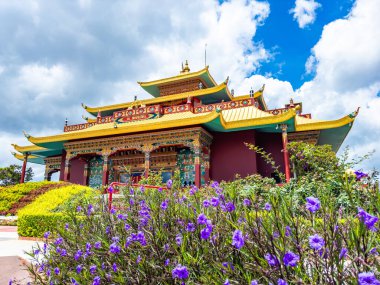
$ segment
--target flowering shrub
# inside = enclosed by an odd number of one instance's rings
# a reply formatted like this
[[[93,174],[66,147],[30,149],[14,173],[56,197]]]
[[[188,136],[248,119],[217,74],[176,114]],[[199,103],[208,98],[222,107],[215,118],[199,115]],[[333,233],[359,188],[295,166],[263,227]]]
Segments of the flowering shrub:
[[[175,183],[168,182],[169,190],[149,190],[142,187],[125,189],[125,199],[109,211],[101,201],[93,204],[80,203],[69,208],[66,215],[70,219],[44,235],[46,239],[42,247],[34,250],[31,255],[36,261],[30,268],[37,284],[259,284],[378,284],[379,259],[376,252],[379,245],[378,222],[377,218],[380,198],[378,191],[373,191],[354,179],[350,191],[357,196],[357,191],[368,200],[374,201],[371,205],[364,204],[358,209],[352,204],[345,208],[337,206],[338,197],[324,187],[318,188],[317,183],[313,183],[314,194],[303,199],[299,194],[301,184],[292,183],[279,187],[272,184],[262,186],[268,190],[256,189],[243,192],[238,188],[225,183],[223,187],[216,182],[205,188],[178,189]]]
[[[77,200],[83,199],[91,196],[95,192],[91,188],[78,185],[70,185],[51,190],[40,196],[33,202],[22,209],[18,213],[18,233],[20,236],[31,237],[41,237],[46,231],[50,230],[58,224],[67,219],[64,214],[60,213],[67,204]]]
[[[45,181],[41,182],[31,182],[25,183],[9,186],[4,187],[0,187],[0,215],[15,214],[15,211],[11,211],[21,199],[25,198],[28,196],[34,196],[33,193],[37,191],[41,188],[52,186],[56,187],[64,183],[56,182],[50,182]]]

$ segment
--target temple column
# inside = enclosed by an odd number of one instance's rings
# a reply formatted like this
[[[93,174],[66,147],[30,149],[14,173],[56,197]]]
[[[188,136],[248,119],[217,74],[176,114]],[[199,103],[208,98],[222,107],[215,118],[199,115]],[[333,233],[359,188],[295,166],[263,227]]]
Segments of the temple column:
[[[108,181],[109,165],[109,161],[108,161],[109,156],[108,154],[104,154],[103,157],[103,168],[102,183],[103,187],[105,185],[107,185]]]
[[[144,172],[145,174],[145,178],[148,178],[149,177],[150,165],[150,151],[144,151],[145,157],[145,162],[144,166],[145,168]]]
[[[209,183],[210,179],[210,154],[211,156],[210,152],[210,148],[207,148],[207,154],[205,156],[205,160],[204,164],[205,168],[205,183]]]
[[[24,183],[25,179],[25,175],[26,171],[27,160],[29,155],[28,153],[25,153],[24,156],[23,164],[21,173],[20,182],[20,183]]]
[[[70,157],[68,156],[66,156],[65,163],[64,174],[63,178],[64,176],[63,180],[67,182],[68,180],[69,182],[70,170]]]
[[[49,165],[46,165],[45,167],[44,180],[46,181],[50,181],[49,176]]]
[[[201,150],[199,145],[195,145],[194,148],[194,160],[195,178],[195,186],[197,186],[199,188],[201,185],[201,173],[200,156]]]
[[[88,175],[89,164],[88,161],[85,161],[84,169],[83,178],[83,185],[87,185]]]
[[[291,175],[290,172],[290,165],[289,156],[287,148],[288,141],[287,132],[287,126],[286,124],[282,124],[281,126],[282,132],[283,153],[284,156],[285,172],[286,183],[290,182]]]

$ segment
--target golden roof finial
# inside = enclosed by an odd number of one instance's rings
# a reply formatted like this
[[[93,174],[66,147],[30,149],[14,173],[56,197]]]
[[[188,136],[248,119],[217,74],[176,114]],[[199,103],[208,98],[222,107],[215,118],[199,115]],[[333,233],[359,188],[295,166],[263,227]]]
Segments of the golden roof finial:
[[[185,65],[183,69],[182,68],[182,73],[186,73],[190,72],[190,69],[188,64],[188,60],[186,60],[185,63]]]

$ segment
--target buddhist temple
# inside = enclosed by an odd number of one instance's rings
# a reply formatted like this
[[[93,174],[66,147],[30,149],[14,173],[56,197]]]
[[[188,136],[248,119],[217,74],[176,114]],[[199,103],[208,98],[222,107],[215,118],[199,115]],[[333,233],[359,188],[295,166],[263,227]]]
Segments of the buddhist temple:
[[[164,181],[170,178],[177,168],[180,172],[182,186],[196,185],[200,186],[212,180],[233,180],[237,173],[242,177],[257,173],[267,177],[274,177],[273,169],[253,151],[246,148],[245,143],[250,143],[263,148],[266,152],[270,153],[282,172],[286,174],[286,179],[290,180],[291,172],[286,145],[290,141],[307,141],[314,144],[331,144],[334,151],[338,150],[353,124],[357,111],[336,120],[326,121],[313,119],[311,115],[302,112],[302,103],[296,103],[292,100],[282,108],[269,108],[264,99],[264,86],[259,90],[252,90],[238,97],[228,87],[228,78],[220,84],[216,83],[209,71],[208,66],[196,72],[191,72],[187,60],[179,74],[173,77],[138,83],[153,98],[140,100],[135,97],[133,101],[114,105],[92,107],[81,104],[88,115],[83,123],[72,125],[65,124],[61,133],[43,137],[37,137],[24,133],[30,144],[25,146],[14,145],[14,156],[24,162],[23,170],[28,162],[46,165],[45,179],[50,180],[52,173],[59,172],[60,180],[86,185],[96,188],[114,182],[138,181],[143,177],[147,177],[151,171],[161,171]]]

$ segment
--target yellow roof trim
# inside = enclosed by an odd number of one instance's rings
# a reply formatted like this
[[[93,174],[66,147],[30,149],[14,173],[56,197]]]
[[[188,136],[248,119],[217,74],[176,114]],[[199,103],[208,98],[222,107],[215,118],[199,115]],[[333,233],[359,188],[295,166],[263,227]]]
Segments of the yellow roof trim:
[[[232,121],[227,121],[222,115],[220,119],[222,126],[226,129],[244,128],[245,127],[264,125],[277,124],[288,120],[296,116],[296,110],[295,108],[293,109],[289,109],[289,111],[279,115],[275,115],[265,116],[257,118],[247,119]]]
[[[161,118],[149,120],[140,121],[136,124],[130,123],[120,124],[115,128],[113,123],[96,125],[85,130],[63,133],[53,136],[39,137],[29,136],[29,141],[35,144],[52,142],[56,142],[80,139],[104,136],[108,136],[115,135],[148,131],[161,129],[178,127],[201,124],[211,121],[218,117],[220,114],[215,111],[210,113],[195,115],[192,113],[187,118],[179,119],[175,116],[165,115],[166,119],[159,120]],[[183,114],[185,113],[178,113],[172,115]]]
[[[349,115],[336,120],[327,121],[308,119],[304,118],[300,119],[298,115],[296,118],[296,131],[300,131],[319,130],[337,128],[341,127],[353,122],[355,120],[355,116],[351,116]]]
[[[48,150],[48,149],[38,146],[34,145],[24,146],[19,146],[16,144],[12,144],[15,150],[21,153],[27,152],[40,151]]]
[[[14,153],[12,153],[14,157],[22,161],[24,160],[24,156],[22,154],[16,153],[12,152]],[[28,158],[29,159],[36,159],[40,157],[38,157],[33,155],[29,155]]]
[[[174,81],[190,79],[191,78],[200,76],[208,71],[209,66],[207,66],[204,68],[196,72],[180,74],[179,75],[166,78],[152,81],[146,82],[136,82],[142,87],[146,87],[156,85],[160,85]],[[211,75],[209,74],[211,81],[215,84],[213,85],[217,85],[217,84]]]
[[[100,112],[104,111],[108,111],[118,109],[123,109],[134,106],[139,105],[145,105],[156,104],[173,100],[184,99],[190,96],[195,97],[209,94],[220,91],[227,87],[226,82],[221,83],[221,84],[214,87],[192,91],[176,94],[160,97],[142,100],[139,100],[131,102],[111,105],[100,107],[90,107],[82,105],[86,110],[88,112],[92,113],[100,111]]]

